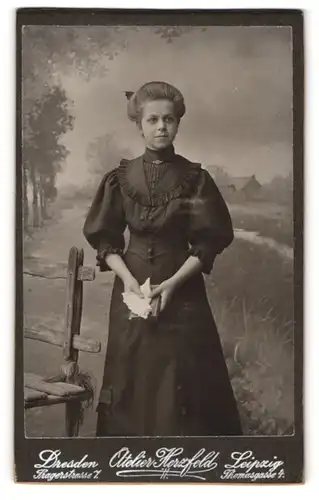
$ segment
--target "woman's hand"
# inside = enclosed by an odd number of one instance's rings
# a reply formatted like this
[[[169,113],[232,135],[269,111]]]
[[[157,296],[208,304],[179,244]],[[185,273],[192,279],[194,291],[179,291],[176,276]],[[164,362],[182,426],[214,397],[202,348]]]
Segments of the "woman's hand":
[[[159,295],[161,296],[161,300],[160,311],[161,311],[166,307],[170,300],[174,292],[175,288],[175,287],[174,283],[170,280],[165,280],[153,290],[152,291],[148,297],[153,298]]]
[[[139,297],[144,298],[144,296],[140,289],[140,286],[137,280],[132,276],[128,277],[127,277],[123,280],[124,286],[124,290],[127,294],[127,292],[132,292],[138,295]]]

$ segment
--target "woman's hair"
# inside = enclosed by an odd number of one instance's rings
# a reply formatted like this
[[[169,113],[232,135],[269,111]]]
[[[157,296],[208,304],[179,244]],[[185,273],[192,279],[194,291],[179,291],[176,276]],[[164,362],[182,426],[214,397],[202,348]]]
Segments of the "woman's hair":
[[[165,82],[150,82],[145,84],[131,96],[128,102],[128,115],[129,119],[140,124],[142,112],[142,107],[145,102],[149,101],[167,99],[174,103],[174,111],[179,122],[186,110],[183,94],[174,86]]]

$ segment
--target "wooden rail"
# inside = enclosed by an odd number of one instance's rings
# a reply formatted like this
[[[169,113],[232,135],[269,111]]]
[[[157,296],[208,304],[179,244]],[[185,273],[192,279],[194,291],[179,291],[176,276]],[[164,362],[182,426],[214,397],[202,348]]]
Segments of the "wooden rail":
[[[83,250],[72,247],[69,252],[68,264],[65,276],[48,276],[44,273],[25,273],[35,276],[51,279],[66,279],[66,294],[64,324],[64,332],[58,331],[45,326],[41,326],[41,331],[27,326],[24,330],[24,337],[30,339],[48,343],[62,348],[64,363],[60,366],[60,376],[47,379],[37,374],[25,373],[24,388],[24,402],[25,410],[39,406],[53,405],[63,403],[65,404],[65,415],[66,437],[78,436],[80,423],[82,419],[82,403],[91,401],[93,394],[92,384],[88,380],[87,375],[80,372],[78,366],[78,360],[79,352],[96,353],[101,352],[101,342],[80,336],[82,314],[83,290],[83,282],[95,280],[95,269],[83,265],[84,255]]]
[[[62,348],[64,345],[64,334],[61,332],[45,326],[41,326],[41,331],[34,329],[26,327],[24,330],[25,334],[25,338],[31,339],[57,346]],[[77,350],[82,352],[95,353],[99,353],[101,350],[101,342],[88,338],[77,336],[72,339],[72,347]]]
[[[37,270],[32,270],[32,266],[24,269],[23,274],[29,276],[42,278],[55,280],[56,279],[67,280],[67,271],[62,271],[62,274],[56,273],[56,269],[54,268],[46,272],[40,272]],[[87,281],[94,281],[95,277],[95,269],[91,267],[85,266],[80,266],[77,271],[77,280],[82,282]],[[66,267],[65,264],[61,264],[60,266]]]
[[[65,404],[75,402],[87,401],[91,396],[89,392],[84,389],[80,392],[74,393],[76,394],[71,394],[60,396],[46,393],[42,391],[30,388],[25,386],[24,393],[24,405],[25,409],[30,409],[36,407],[49,406],[59,404]]]
[[[84,391],[82,387],[76,385],[63,382],[47,382],[44,378],[39,375],[31,373],[24,373],[24,379],[25,387],[47,394],[58,396],[67,396],[73,394],[77,394]]]

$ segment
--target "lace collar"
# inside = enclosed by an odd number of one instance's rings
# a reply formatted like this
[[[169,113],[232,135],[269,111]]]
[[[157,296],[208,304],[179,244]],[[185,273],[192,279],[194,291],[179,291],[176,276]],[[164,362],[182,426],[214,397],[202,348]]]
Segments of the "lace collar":
[[[201,171],[200,164],[193,163],[181,156],[174,154],[174,162],[170,163],[164,175],[158,183],[154,191],[151,195],[146,181],[143,162],[144,162],[144,155],[132,160],[122,160],[118,169],[118,177],[121,188],[125,194],[132,198],[140,204],[146,206],[157,206],[165,204],[177,197],[189,197],[196,186],[196,180]]]

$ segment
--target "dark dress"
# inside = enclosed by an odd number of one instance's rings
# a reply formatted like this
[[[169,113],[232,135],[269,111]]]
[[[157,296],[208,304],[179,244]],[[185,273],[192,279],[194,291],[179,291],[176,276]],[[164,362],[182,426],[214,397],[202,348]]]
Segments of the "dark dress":
[[[166,436],[241,435],[241,425],[218,334],[207,297],[202,273],[197,273],[175,290],[170,301],[156,319],[129,318],[129,311],[122,298],[123,283],[116,275],[111,299],[109,333],[103,383],[97,409],[98,413],[97,436]],[[172,276],[192,254],[201,260],[203,273],[210,273],[216,256],[233,241],[233,232],[229,212],[211,176],[199,166],[176,154],[172,147],[158,154],[147,150],[143,156],[132,160],[122,160],[119,166],[104,176],[88,214],[84,227],[84,234],[88,241],[97,251],[97,259],[102,271],[109,270],[104,258],[109,252],[122,255],[127,267],[141,285],[149,276],[152,284],[158,284]],[[128,227],[131,239],[125,252],[124,231]]]

